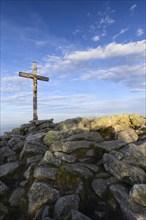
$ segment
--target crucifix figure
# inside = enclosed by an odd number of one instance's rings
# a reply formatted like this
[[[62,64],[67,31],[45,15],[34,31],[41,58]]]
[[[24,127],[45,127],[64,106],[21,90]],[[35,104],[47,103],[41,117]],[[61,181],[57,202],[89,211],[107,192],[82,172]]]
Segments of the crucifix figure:
[[[48,81],[49,81],[49,78],[47,77],[42,76],[38,75],[37,74],[37,63],[35,62],[32,63],[33,65],[32,64],[33,68],[33,74],[31,74],[23,72],[19,72],[19,76],[27,78],[33,79],[33,119],[34,121],[38,120],[37,109],[37,80]]]

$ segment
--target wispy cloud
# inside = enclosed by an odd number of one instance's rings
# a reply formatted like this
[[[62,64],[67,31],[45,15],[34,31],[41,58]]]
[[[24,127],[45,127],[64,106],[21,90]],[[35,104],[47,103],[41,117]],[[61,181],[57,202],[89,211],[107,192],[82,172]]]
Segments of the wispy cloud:
[[[92,37],[92,40],[96,42],[100,40],[100,39],[99,35],[96,35]]]
[[[135,9],[136,11],[137,6],[138,5],[134,4],[130,7],[130,14],[133,15],[135,14]]]
[[[121,31],[117,34],[113,36],[113,38],[114,42],[116,38],[128,31],[128,28],[123,28],[125,29],[121,29]]]
[[[107,16],[102,17],[100,21],[99,22],[100,25],[104,25],[103,24],[108,26],[109,25],[114,23],[116,21],[112,18],[108,16],[110,15],[105,15]]]
[[[22,91],[26,91],[30,90],[29,87],[30,84],[32,84],[32,80],[27,80],[23,78],[20,78],[18,74],[17,76],[10,76],[2,77],[1,80],[1,86],[0,84],[1,93],[6,94],[4,93],[9,93],[11,94],[13,92]],[[31,89],[31,86],[30,87]]]
[[[131,92],[138,91],[144,91],[145,89],[144,81],[145,77],[145,64],[139,64],[141,65],[136,65],[130,66],[126,65],[115,67],[109,68],[99,69],[95,71],[91,71],[88,73],[83,75],[79,78],[75,79],[77,80],[81,80],[86,81],[95,79],[108,80],[117,83],[122,83],[128,87],[129,87]]]
[[[115,23],[116,22],[114,18],[113,17],[114,10],[109,7],[108,2],[105,6],[105,9],[103,11],[99,11],[97,14],[97,18],[96,16],[95,21],[90,24],[89,27],[88,33],[92,35],[90,39],[94,41],[94,36],[99,36],[100,38],[100,39],[106,36],[107,34],[108,27],[109,27]]]
[[[140,28],[138,28],[136,34],[137,32],[137,36],[141,36],[144,35],[144,29]]]
[[[76,35],[81,32],[81,29],[80,28],[77,28],[73,31],[73,35]]]

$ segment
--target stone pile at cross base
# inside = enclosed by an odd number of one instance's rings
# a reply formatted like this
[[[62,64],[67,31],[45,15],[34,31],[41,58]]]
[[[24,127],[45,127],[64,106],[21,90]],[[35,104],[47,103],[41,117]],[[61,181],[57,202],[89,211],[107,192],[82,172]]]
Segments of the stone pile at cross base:
[[[122,115],[109,116],[101,118],[79,118],[69,119],[54,125],[53,120],[47,120],[28,123],[5,133],[0,142],[0,220],[99,220],[146,220],[146,117],[140,116],[136,114],[120,114]]]

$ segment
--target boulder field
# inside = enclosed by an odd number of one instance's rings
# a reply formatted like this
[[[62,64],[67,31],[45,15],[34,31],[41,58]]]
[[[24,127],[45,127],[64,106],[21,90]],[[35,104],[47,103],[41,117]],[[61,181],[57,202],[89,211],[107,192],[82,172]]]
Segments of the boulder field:
[[[59,123],[54,123],[53,119],[47,120],[33,121],[22,125],[18,128],[14,128],[11,132],[5,132],[0,139],[0,220],[101,220],[146,220],[146,117],[136,114],[123,114],[98,118],[77,118],[69,119]]]

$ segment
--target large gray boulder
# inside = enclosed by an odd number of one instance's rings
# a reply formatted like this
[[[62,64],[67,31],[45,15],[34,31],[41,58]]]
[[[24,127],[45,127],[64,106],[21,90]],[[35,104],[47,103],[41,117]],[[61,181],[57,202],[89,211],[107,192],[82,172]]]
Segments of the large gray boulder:
[[[81,163],[77,163],[71,164],[66,163],[64,167],[65,167],[66,171],[70,172],[71,173],[75,173],[77,175],[82,177],[86,179],[92,177],[93,177],[93,172],[88,168]]]
[[[32,140],[30,141],[26,141],[24,145],[23,150],[22,150],[20,155],[20,159],[24,159],[23,158],[39,154],[43,154],[48,150],[47,146],[43,144],[43,143],[39,141]]]
[[[121,131],[116,134],[118,140],[120,140],[126,143],[130,143],[134,142],[138,140],[138,136],[134,130],[129,128],[127,130]]]
[[[11,146],[9,147],[13,149],[19,142],[23,141],[23,137],[22,136],[19,136],[11,138],[8,142],[8,145]]]
[[[33,214],[37,212],[45,203],[49,202],[50,204],[56,202],[59,197],[59,192],[51,186],[48,184],[44,182],[37,182],[35,181],[32,185],[28,193],[28,212],[29,214]]]
[[[72,209],[77,210],[79,209],[79,205],[80,199],[78,195],[66,195],[68,196],[60,197],[58,201],[56,202],[54,211],[54,215],[58,220],[61,219],[62,219],[62,217],[69,213]]]
[[[38,141],[42,140],[45,135],[45,133],[43,132],[39,132],[41,133],[34,134],[30,134],[26,137],[26,141]]]
[[[140,167],[146,170],[146,146],[143,145],[139,146],[138,146],[134,144],[130,144],[130,145],[125,147],[120,150],[124,155],[124,158],[123,156],[122,161],[132,165]]]
[[[0,148],[0,163],[2,163],[6,158],[11,157],[16,155],[16,154],[9,146],[5,146],[5,147]]]
[[[7,163],[3,165],[0,166],[0,177],[6,177],[6,176],[11,174],[15,172],[19,167],[19,162],[17,161],[18,162],[13,162]]]
[[[119,180],[125,183],[131,184],[132,185],[138,183],[145,183],[146,179],[146,173],[141,168],[134,166],[130,165],[125,162],[117,160],[114,156],[109,153],[110,154],[104,154],[103,159],[103,163],[106,170],[108,172],[114,176]]]
[[[78,134],[71,135],[71,136],[67,138],[67,141],[82,141],[84,140],[94,142],[100,142],[104,140],[98,132],[89,132],[86,131],[82,132]]]
[[[96,144],[96,148],[100,150],[104,150],[105,152],[109,152],[113,150],[118,150],[124,146],[125,146],[125,143],[123,141],[117,140],[113,140],[111,141],[104,141],[100,143],[98,143]]]
[[[89,149],[94,143],[87,141],[67,141],[65,142],[57,141],[55,142],[51,145],[52,152],[53,151],[60,151],[66,153],[71,153],[79,149]]]
[[[36,168],[34,172],[34,177],[39,180],[43,180],[47,179],[54,180],[56,179],[57,170],[56,168],[48,167],[46,167],[40,166]]]

